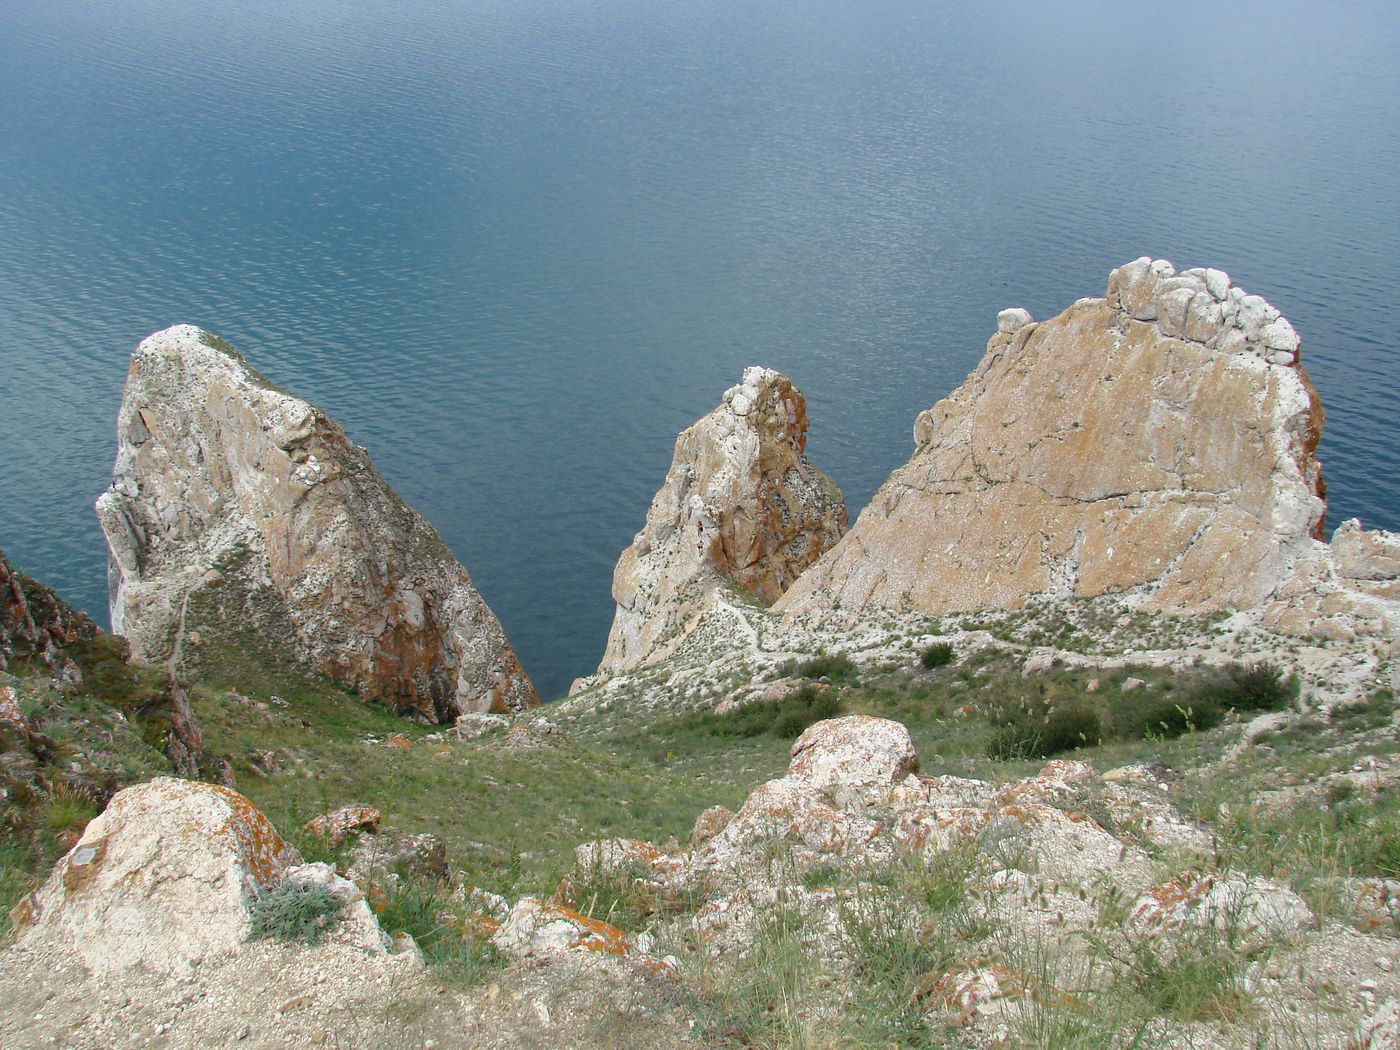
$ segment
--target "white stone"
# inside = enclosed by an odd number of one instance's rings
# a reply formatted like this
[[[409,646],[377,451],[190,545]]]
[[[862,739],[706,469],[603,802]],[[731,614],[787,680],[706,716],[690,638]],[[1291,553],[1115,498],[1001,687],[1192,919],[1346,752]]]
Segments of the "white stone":
[[[1033,317],[1025,308],[1007,308],[999,312],[997,318],[997,329],[999,333],[1008,334],[1013,334],[1026,325],[1033,322]]]

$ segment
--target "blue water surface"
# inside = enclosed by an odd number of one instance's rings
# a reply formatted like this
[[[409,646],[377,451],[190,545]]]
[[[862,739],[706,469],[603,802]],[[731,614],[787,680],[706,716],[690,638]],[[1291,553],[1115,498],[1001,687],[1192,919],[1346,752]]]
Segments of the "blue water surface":
[[[199,323],[227,339],[277,382],[326,408],[465,562],[546,696],[597,665],[611,616],[610,573],[665,473],[676,432],[711,407],[750,362],[782,369],[809,395],[812,454],[858,509],[910,451],[913,416],[953,388],[978,360],[999,308],[1021,304],[1041,318],[1102,290],[1111,267],[1143,254],[1222,269],[1281,308],[1303,336],[1305,361],[1328,409],[1323,456],[1334,522],[1358,514],[1367,525],[1400,528],[1400,442],[1393,410],[1398,331],[1388,315],[1400,294],[1400,21],[1392,1],[1130,4],[1117,0],[959,4],[927,0],[5,0],[0,5],[0,548],[88,612],[105,619],[105,546],[90,508],[111,471],[115,416],[129,352],[142,336],[174,322]]]

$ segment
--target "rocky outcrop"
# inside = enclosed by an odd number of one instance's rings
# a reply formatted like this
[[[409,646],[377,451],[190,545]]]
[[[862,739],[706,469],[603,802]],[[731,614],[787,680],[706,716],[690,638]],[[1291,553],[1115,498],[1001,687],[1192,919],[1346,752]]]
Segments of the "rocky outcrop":
[[[280,880],[301,859],[248,799],[224,787],[161,777],[119,792],[100,816],[90,822],[78,843],[59,861],[44,886],[19,904],[15,917],[24,938],[41,937],[69,945],[95,971],[119,971],[138,965],[160,973],[184,972],[207,957],[236,949],[249,931],[248,901]]]
[[[722,404],[679,435],[668,477],[652,502],[643,528],[616,565],[612,590],[617,609],[600,672],[615,673],[641,664],[674,637],[683,634],[717,588],[730,583],[767,604],[777,600],[808,566],[841,537],[848,518],[840,490],[808,461],[805,450],[808,422],[804,397],[785,376],[766,368],[746,368],[741,383],[725,392]]]
[[[137,657],[177,668],[197,666],[221,648],[265,652],[275,659],[299,658],[315,669],[393,708],[449,722],[464,710],[519,710],[539,701],[498,621],[429,523],[402,502],[340,428],[311,404],[280,391],[219,339],[192,326],[176,326],[146,338],[133,354],[118,422],[118,450],[111,488],[98,500],[97,511],[111,551],[111,612],[114,631],[127,636]]]
[[[52,590],[17,573],[0,550],[0,671],[7,670],[15,660],[39,665],[61,681],[82,682],[82,669],[71,651],[87,647],[100,631],[87,616],[68,607]]]
[[[1274,602],[1312,559],[1332,570],[1332,555],[1321,541],[1325,506],[1316,449],[1324,419],[1315,391],[1298,362],[1299,340],[1289,323],[1267,301],[1236,288],[1220,270],[1175,271],[1170,264],[1143,258],[1112,272],[1105,298],[1082,300],[1051,320],[1036,324],[1023,309],[1003,310],[982,361],[959,389],[917,418],[913,459],[892,474],[842,542],[810,569],[776,605],[783,613],[855,616],[874,606],[931,613],[1018,606],[1031,599],[1116,594],[1169,612],[1256,608]],[[1391,562],[1345,531],[1346,564]]]

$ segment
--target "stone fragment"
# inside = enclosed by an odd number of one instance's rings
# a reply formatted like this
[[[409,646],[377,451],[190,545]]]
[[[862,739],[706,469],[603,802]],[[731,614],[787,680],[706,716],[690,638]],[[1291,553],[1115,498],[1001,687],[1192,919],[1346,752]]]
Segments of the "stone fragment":
[[[149,336],[133,352],[118,420],[118,449],[111,485],[96,508],[111,552],[113,630],[128,637],[136,657],[180,669],[196,664],[210,647],[258,646],[304,663],[390,707],[449,722],[464,710],[519,710],[538,700],[498,622],[430,524],[405,505],[372,467],[368,455],[315,407],[274,387],[221,340],[197,328],[182,324]]]
[[[788,778],[830,794],[843,804],[856,799],[873,800],[918,769],[918,758],[907,729],[896,721],[862,715],[819,721],[803,732],[792,746]]]
[[[808,423],[804,398],[786,377],[766,368],[749,367],[740,384],[727,390],[722,404],[679,435],[670,471],[648,510],[645,526],[616,564],[612,592],[618,606],[599,672],[614,673],[636,667],[682,636],[726,583],[767,604],[777,599],[809,564],[841,538],[848,517],[841,491],[808,461],[805,452]]]
[[[690,838],[692,847],[699,847],[724,830],[734,817],[734,812],[725,806],[717,805],[702,811],[696,819]]]

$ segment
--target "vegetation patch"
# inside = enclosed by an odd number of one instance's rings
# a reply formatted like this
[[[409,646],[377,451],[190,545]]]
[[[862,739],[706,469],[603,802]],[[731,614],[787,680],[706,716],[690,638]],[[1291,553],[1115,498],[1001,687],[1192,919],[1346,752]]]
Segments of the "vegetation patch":
[[[250,904],[250,935],[255,938],[269,938],[308,944],[316,944],[341,912],[344,903],[326,887],[318,883],[303,883],[285,877],[275,886],[257,895]]]

